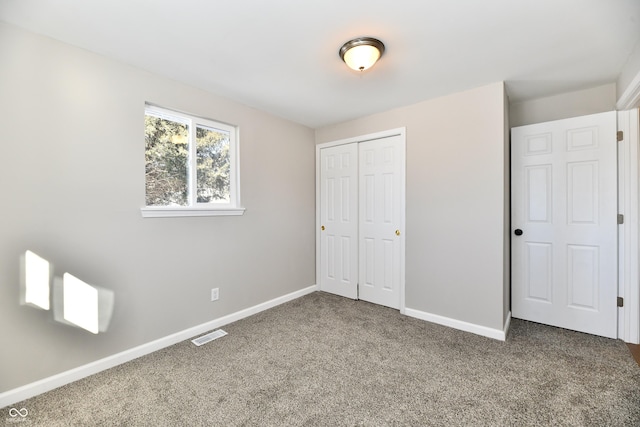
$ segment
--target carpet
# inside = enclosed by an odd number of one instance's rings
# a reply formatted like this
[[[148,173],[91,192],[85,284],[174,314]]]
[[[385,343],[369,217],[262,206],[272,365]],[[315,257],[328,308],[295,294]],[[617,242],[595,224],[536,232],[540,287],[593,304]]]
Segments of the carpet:
[[[400,315],[398,311],[360,301],[354,301],[321,292],[317,292],[223,327],[230,334],[198,348],[188,340],[11,406],[30,411],[24,419],[30,425],[57,426],[93,426],[112,425],[135,426],[463,426],[640,426],[640,370],[623,342],[514,319],[505,343]],[[0,419],[9,420],[9,408],[0,409]]]

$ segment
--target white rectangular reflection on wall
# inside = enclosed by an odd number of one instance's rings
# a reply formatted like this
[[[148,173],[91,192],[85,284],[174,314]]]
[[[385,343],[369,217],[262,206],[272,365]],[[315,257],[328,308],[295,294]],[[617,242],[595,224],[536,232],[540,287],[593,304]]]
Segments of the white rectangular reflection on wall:
[[[49,311],[50,305],[50,289],[51,267],[48,261],[28,249],[24,255],[23,261],[22,282],[21,303],[35,306]]]
[[[63,278],[63,319],[95,334],[99,333],[98,291],[96,288],[84,282],[68,273],[64,273]]]

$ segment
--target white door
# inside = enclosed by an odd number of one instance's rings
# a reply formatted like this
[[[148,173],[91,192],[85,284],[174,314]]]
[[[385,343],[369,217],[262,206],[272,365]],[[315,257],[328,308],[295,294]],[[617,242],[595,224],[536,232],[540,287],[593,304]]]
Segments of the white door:
[[[358,143],[353,143],[320,149],[320,220],[321,224],[320,243],[320,289],[324,291],[355,299],[357,298],[358,269],[358,245],[357,241],[358,231],[358,188],[357,184],[358,176]]]
[[[607,337],[617,338],[617,171],[616,112],[610,112],[576,118],[514,128],[511,133],[512,185],[512,317]]]
[[[400,293],[403,261],[404,195],[404,174],[405,157],[404,140],[399,135],[359,143],[359,278],[359,299],[397,309],[400,308]]]

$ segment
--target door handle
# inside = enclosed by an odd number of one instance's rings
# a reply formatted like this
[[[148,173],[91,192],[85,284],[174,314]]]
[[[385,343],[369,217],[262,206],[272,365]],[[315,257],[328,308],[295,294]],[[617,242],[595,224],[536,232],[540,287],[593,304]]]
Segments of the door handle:
[[[396,229],[395,232],[396,236],[400,236],[401,233],[399,229]]]
[[[523,230],[520,229],[516,229],[514,232],[515,235],[517,236],[521,236],[523,234]]]
[[[321,227],[322,232],[323,231],[325,230],[325,226],[323,224]]]

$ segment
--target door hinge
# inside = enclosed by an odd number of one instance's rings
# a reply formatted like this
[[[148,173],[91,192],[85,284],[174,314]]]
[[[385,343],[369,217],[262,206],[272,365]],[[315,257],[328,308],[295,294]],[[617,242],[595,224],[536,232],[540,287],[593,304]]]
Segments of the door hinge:
[[[623,224],[624,222],[624,215],[622,214],[618,214],[617,217],[617,224]]]
[[[617,307],[623,307],[624,301],[623,302],[623,297],[617,297]]]
[[[617,140],[618,142],[623,141],[623,131],[617,131]]]

